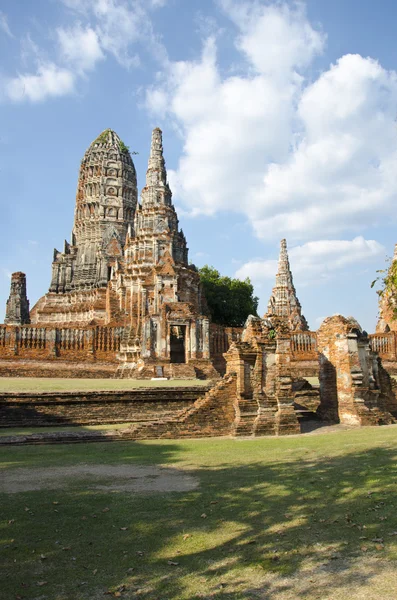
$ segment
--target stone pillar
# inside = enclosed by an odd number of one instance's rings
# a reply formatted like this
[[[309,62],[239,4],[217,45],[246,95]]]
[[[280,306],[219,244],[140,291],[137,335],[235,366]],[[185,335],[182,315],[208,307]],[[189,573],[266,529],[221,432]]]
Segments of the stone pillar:
[[[205,317],[202,322],[203,347],[203,351],[202,356],[203,358],[208,359],[210,358],[209,335],[209,320]]]
[[[11,281],[10,295],[6,304],[6,314],[4,323],[8,325],[22,325],[30,323],[29,308],[29,303],[26,292],[26,275],[21,272],[12,273]]]
[[[300,428],[293,404],[294,398],[292,388],[292,380],[290,366],[291,355],[290,346],[290,338],[281,336],[276,339],[276,351],[275,355],[276,375],[276,396],[278,409],[275,416],[276,426],[276,434],[281,435],[300,433]]]
[[[56,358],[59,354],[59,336],[58,329],[54,328],[55,329],[47,329],[46,334],[47,350],[50,358]]]
[[[12,327],[10,333],[9,341],[10,345],[10,347],[15,356],[19,354],[19,338],[20,334],[19,327]]]
[[[192,359],[196,359],[197,355],[197,328],[196,321],[192,321],[191,326],[190,345],[191,343],[191,357]]]
[[[186,332],[185,347],[185,351],[186,363],[190,362],[191,356],[191,327],[192,323],[190,320],[186,325]]]
[[[258,382],[259,392],[258,396],[259,412],[255,425],[255,435],[276,435],[277,431],[275,417],[278,408],[276,396],[276,381],[277,377],[276,356],[276,349],[275,344],[267,344],[262,347],[260,355],[257,360],[256,369],[258,372]]]

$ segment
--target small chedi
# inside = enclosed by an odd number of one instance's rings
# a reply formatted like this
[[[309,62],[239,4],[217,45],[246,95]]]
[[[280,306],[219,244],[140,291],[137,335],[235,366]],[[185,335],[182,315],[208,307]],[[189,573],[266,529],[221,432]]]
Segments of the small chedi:
[[[277,316],[285,318],[291,331],[299,330],[304,331],[308,330],[308,324],[301,312],[301,306],[296,294],[287,251],[287,242],[283,238],[281,245],[278,266],[278,271],[276,275],[276,283],[273,289],[268,305],[267,316]]]
[[[286,240],[282,239],[275,283],[263,318],[250,315],[243,328],[229,327],[212,323],[196,267],[189,263],[186,238],[179,224],[167,178],[161,129],[155,128],[152,135],[146,180],[138,202],[137,175],[129,150],[114,131],[106,129],[89,147],[82,160],[79,173],[72,234],[62,251],[54,250],[51,280],[48,291],[29,312],[25,275],[19,272],[12,275],[10,296],[7,302],[5,323],[0,326],[0,375],[208,379],[214,382],[209,392],[174,393],[171,407],[162,397],[151,411],[142,398],[139,402],[114,397],[111,404],[95,396],[95,406],[86,395],[73,402],[68,398],[44,406],[42,397],[37,400],[36,413],[31,410],[35,400],[29,397],[29,425],[35,424],[35,414],[41,423],[58,422],[57,408],[75,423],[90,423],[120,420],[135,422],[125,434],[131,438],[170,437],[216,435],[280,435],[299,432],[306,417],[354,425],[393,423],[397,420],[395,385],[389,374],[397,373],[397,327],[390,299],[381,298],[380,317],[376,334],[368,336],[354,319],[338,315],[324,320],[318,331],[310,331],[295,290],[288,255]],[[139,409],[152,418],[136,416]],[[310,384],[311,378],[318,378],[318,385]],[[8,421],[4,412],[0,424]]]

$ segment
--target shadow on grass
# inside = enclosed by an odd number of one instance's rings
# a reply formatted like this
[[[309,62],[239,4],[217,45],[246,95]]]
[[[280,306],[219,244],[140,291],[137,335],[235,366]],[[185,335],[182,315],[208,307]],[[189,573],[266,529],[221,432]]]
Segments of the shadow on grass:
[[[290,592],[292,598],[305,598],[315,589],[318,598],[332,598],[332,593],[354,584],[356,588],[365,587],[387,567],[387,561],[375,560],[360,573],[355,569],[362,556],[374,558],[396,556],[397,524],[396,498],[397,450],[381,447],[327,458],[306,459],[300,456],[289,462],[271,460],[235,466],[225,465],[182,470],[201,481],[198,490],[180,493],[132,494],[120,492],[101,493],[88,489],[84,481],[76,482],[73,489],[2,496],[9,502],[1,531],[4,551],[3,588],[10,596],[64,600],[93,598],[108,592],[110,597],[177,600],[184,598],[238,599],[247,598],[278,599]],[[119,447],[118,461],[146,464],[176,464],[182,447],[175,444],[152,444],[126,443],[121,457]],[[325,589],[320,582],[303,581],[297,590],[289,577],[309,562],[314,570],[330,573]],[[85,462],[98,461],[113,447],[104,444],[99,454],[94,444],[87,446]],[[17,559],[19,576],[15,577],[13,559]],[[74,453],[82,450],[68,447],[70,461]],[[45,588],[36,588],[36,582],[46,581]],[[50,448],[56,457],[62,448]],[[107,455],[107,464],[114,462],[112,456]]]

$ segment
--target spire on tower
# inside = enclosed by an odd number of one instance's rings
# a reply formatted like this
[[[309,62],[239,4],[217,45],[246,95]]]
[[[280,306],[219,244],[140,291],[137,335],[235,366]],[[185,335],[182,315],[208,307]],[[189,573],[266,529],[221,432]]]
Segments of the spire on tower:
[[[146,184],[142,191],[142,205],[147,204],[162,204],[171,205],[171,199],[172,195],[167,182],[167,175],[163,153],[162,134],[161,129],[157,127],[153,130],[152,135],[150,153],[146,178]]]
[[[286,239],[282,239],[280,245],[280,251],[278,265],[278,271],[276,275],[276,283],[273,289],[269,302],[266,316],[276,315],[287,319],[292,330],[307,330],[308,326],[305,318],[301,313],[301,306],[296,294],[289,262]]]

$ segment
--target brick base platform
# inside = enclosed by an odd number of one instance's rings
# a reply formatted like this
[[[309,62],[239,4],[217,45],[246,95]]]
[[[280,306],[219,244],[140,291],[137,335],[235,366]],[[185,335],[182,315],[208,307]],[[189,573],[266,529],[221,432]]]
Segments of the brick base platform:
[[[0,394],[0,427],[4,428],[17,427],[87,425],[119,423],[131,423],[140,424],[169,418],[192,406],[197,399],[205,395],[209,388],[200,385],[200,387],[176,388],[138,389],[124,391],[78,392],[4,393]]]
[[[40,361],[42,360],[10,360],[0,360],[0,377],[32,377],[55,378],[96,378],[113,378],[116,376],[117,364],[109,362],[103,362],[99,361],[94,363],[82,362],[68,362],[59,360]]]

